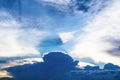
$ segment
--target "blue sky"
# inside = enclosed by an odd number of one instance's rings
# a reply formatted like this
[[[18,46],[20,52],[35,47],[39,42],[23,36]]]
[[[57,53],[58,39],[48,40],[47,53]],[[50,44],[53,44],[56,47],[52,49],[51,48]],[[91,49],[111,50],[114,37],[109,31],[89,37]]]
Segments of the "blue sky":
[[[0,52],[0,57],[18,57],[32,55],[42,55],[47,52],[54,51],[64,51],[68,53],[74,58],[89,63],[101,65],[101,63],[106,63],[110,62],[115,64],[120,65],[119,60],[120,60],[119,47],[119,42],[120,38],[119,33],[120,33],[119,29],[120,21],[119,15],[120,13],[119,9],[120,9],[119,3],[120,4],[119,0],[110,0],[108,1],[104,0],[98,1],[100,0],[84,0],[78,1],[73,0],[73,2],[70,0],[26,0],[22,1],[21,12],[21,21],[18,20],[19,14],[18,5],[17,0],[13,3],[10,4],[12,5],[7,5],[4,0],[1,0],[0,7],[0,48],[1,54]]]

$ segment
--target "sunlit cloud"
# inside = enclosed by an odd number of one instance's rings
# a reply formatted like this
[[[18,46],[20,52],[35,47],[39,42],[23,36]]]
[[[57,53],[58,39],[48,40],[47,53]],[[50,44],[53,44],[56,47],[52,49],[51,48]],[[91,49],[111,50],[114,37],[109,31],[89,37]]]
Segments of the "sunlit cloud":
[[[34,28],[26,29],[22,28],[23,25],[17,21],[7,12],[3,11],[0,11],[1,12],[0,15],[1,18],[0,23],[0,34],[1,32],[0,37],[0,57],[5,57],[16,56],[20,56],[32,54],[36,54],[35,55],[40,53],[37,48],[36,46],[39,44],[43,34],[45,33],[44,31],[40,31]]]
[[[63,43],[65,43],[69,41],[74,38],[75,32],[62,32],[60,33],[59,34],[60,38],[62,39]]]
[[[86,66],[88,65],[92,66],[96,66],[95,65],[87,62],[79,62],[77,67],[79,68],[83,68],[82,69]]]
[[[33,64],[37,62],[43,62],[43,59],[41,58],[24,58],[26,59],[16,60],[9,60],[8,62],[4,63],[0,63],[0,69],[3,69],[16,66],[21,66],[27,64]]]
[[[114,63],[120,65],[119,60],[120,62],[120,56],[116,56],[113,54],[108,52],[109,50],[113,50],[115,48],[119,47],[118,43],[116,46],[114,43],[115,42],[120,40],[120,35],[119,37],[120,31],[120,14],[119,16],[120,12],[119,10],[120,8],[120,4],[119,0],[115,0],[117,1],[111,1],[113,2],[109,5],[102,11],[97,15],[95,17],[92,21],[89,21],[87,25],[84,27],[82,31],[83,31],[82,35],[80,35],[78,41],[74,47],[73,49],[74,49],[72,53],[73,53],[74,56],[82,58],[86,57],[90,57],[91,58],[97,63],[102,62],[107,63],[109,62]],[[118,52],[117,54],[119,54]]]
[[[14,76],[10,75],[7,71],[0,71],[0,78],[12,78]]]

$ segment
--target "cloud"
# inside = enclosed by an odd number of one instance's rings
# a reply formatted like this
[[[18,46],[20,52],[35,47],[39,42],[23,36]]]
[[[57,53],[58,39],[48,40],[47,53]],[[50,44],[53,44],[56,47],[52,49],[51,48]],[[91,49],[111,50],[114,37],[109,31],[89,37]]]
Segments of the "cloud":
[[[91,16],[93,16],[90,11],[92,9],[91,7],[87,14],[84,10],[76,10],[76,6],[80,7],[82,7],[76,4],[77,0],[75,0],[75,4],[74,2],[69,4],[70,5],[63,6],[61,7],[60,5],[65,3],[66,1],[69,3],[70,0],[60,0],[58,2],[56,2],[56,0],[45,0],[39,1],[39,3],[35,0],[25,0],[23,4],[22,2],[22,6],[24,9],[22,8],[22,13],[21,17],[22,21],[21,23],[16,20],[16,19],[18,16],[17,12],[14,13],[13,15],[15,9],[15,11],[20,11],[15,8],[19,6],[15,3],[13,7],[10,8],[14,11],[12,12],[12,11],[9,12],[9,8],[7,7],[7,11],[0,11],[0,19],[1,17],[0,24],[0,48],[0,57],[4,57],[17,56],[30,55],[32,54],[37,55],[41,53],[39,52],[45,52],[45,48],[48,51],[58,50],[62,50],[69,51],[69,49],[72,47],[71,42],[73,45],[74,40],[72,38],[76,38],[74,36],[74,34],[80,35],[78,33],[74,33],[75,30],[75,32],[79,30],[84,26]],[[95,9],[92,11],[96,10],[97,12],[99,7],[100,9],[102,3],[101,0],[99,4],[98,0],[94,4],[94,0],[93,1],[89,3],[90,2],[82,1],[82,0],[77,3],[84,2],[85,6],[93,7],[91,4],[97,5],[97,10],[95,6],[94,5]],[[50,45],[50,47],[42,47],[45,45]],[[66,43],[68,43],[64,45],[62,42]],[[51,43],[55,44],[53,45],[53,47]],[[57,37],[53,37],[57,35]],[[60,4],[58,3],[59,2],[60,2]],[[55,3],[57,4],[52,4]],[[4,7],[6,8],[5,6],[2,7]],[[80,33],[81,35],[81,30]],[[48,39],[45,38],[47,37]],[[65,46],[60,46],[63,45]],[[64,11],[65,9],[65,13]]]
[[[37,62],[43,62],[43,59],[41,58],[26,58],[24,59],[23,59],[19,60],[21,59],[17,60],[9,60],[5,63],[0,63],[0,69],[3,69],[17,66],[22,66],[26,64],[33,64]],[[39,55],[39,57],[40,57],[40,56]],[[13,58],[12,57],[12,59],[13,59]]]
[[[42,0],[42,1],[55,3],[60,4],[67,4],[71,2],[71,0]]]
[[[119,76],[120,71],[117,69],[120,69],[120,67],[110,63],[105,65],[107,67],[103,69],[99,69],[99,66],[94,66],[93,64],[86,63],[80,62],[82,63],[78,63],[78,61],[74,61],[71,56],[70,56],[67,54],[65,54],[61,52],[51,52],[43,56],[43,62],[37,62],[33,64],[27,64],[20,66],[16,66],[5,69],[13,75],[13,80],[15,79],[16,80],[27,80],[25,79],[30,80],[34,80],[32,79],[39,80],[47,80],[51,79],[53,80],[57,80],[72,79],[70,80],[77,79],[84,80],[88,79],[93,80],[102,80],[104,78],[106,80],[110,79],[113,80],[119,80],[118,77],[115,77],[116,75]],[[81,64],[86,65],[88,64],[88,66],[87,66],[83,69],[77,68],[77,63],[78,65]]]
[[[39,54],[39,52],[36,46],[39,44],[41,39],[42,39],[42,35],[46,33],[47,34],[46,32],[38,30],[35,28],[30,28],[28,29],[22,28],[23,26],[24,25],[15,20],[16,19],[12,17],[11,14],[7,13],[9,12],[4,11],[0,11],[1,12],[0,15],[0,34],[1,32],[0,37],[0,57],[5,57],[16,56],[20,56],[33,54],[37,55],[35,54]]]
[[[34,10],[32,14],[31,12],[31,15],[25,15],[28,14],[27,11],[30,11],[28,6],[27,5],[27,0],[26,0],[24,4],[21,6],[27,6],[25,9],[25,12],[23,9],[22,13],[23,11],[21,18],[22,16],[22,22],[20,22],[16,20],[17,16],[16,17],[16,13],[14,17],[13,18],[13,14],[6,9],[8,11],[4,11],[0,9],[0,40],[0,57],[5,57],[22,56],[34,54],[35,55],[41,54],[40,53],[41,46],[38,45],[44,44],[42,45],[47,45],[47,43],[51,44],[52,47],[51,41],[53,43],[55,44],[53,46],[57,45],[62,44],[62,42],[58,36],[54,38],[54,36],[58,33],[56,32],[55,31],[55,34],[53,29],[57,30],[57,27],[55,27],[59,21],[59,19],[56,23],[56,21],[54,21],[52,17],[48,17],[48,13],[46,12],[44,16],[41,16],[42,12],[44,12],[46,9],[47,11],[49,7],[43,7],[45,8],[41,10],[43,11],[41,12],[39,12],[40,6],[40,4],[38,7],[37,3],[36,3],[31,6],[36,7],[37,7],[37,10]],[[38,11],[39,14],[40,13],[38,18],[36,18],[36,14],[35,16],[34,11]],[[31,3],[35,1],[30,1],[30,4],[33,4]],[[54,43],[55,39],[57,41]],[[48,39],[45,38],[47,37]],[[56,25],[52,25],[54,24]],[[52,28],[52,32],[51,30]],[[43,50],[45,50],[44,48]],[[54,27],[51,27],[52,26]],[[44,41],[46,42],[43,42]],[[43,46],[42,47],[43,49]]]
[[[6,70],[12,74],[15,80],[20,80],[18,79],[25,80],[34,80],[32,79],[39,80],[46,80],[51,79],[56,80],[54,79],[60,80],[67,79],[70,77],[66,74],[69,72],[74,69],[76,69],[77,61],[75,61],[68,55],[61,52],[51,52],[48,54],[44,55],[43,60],[43,62],[39,62],[32,64],[28,64],[21,66],[17,66],[9,68]]]
[[[120,31],[120,15],[119,15],[120,13],[119,8],[120,10],[120,5],[118,4],[120,4],[119,0],[114,1],[114,0],[112,2],[112,3],[107,6],[107,7],[94,17],[94,19],[88,22],[88,24],[81,30],[83,31],[82,35],[80,35],[78,40],[74,47],[73,48],[73,52],[72,50],[73,56],[75,56],[81,58],[88,57],[92,58],[96,63],[102,62],[106,63],[110,62],[115,64],[120,65],[119,60],[120,62],[120,56],[115,56],[115,55],[108,52],[110,50],[112,50],[120,46],[118,45],[120,44],[114,44],[115,42],[120,40],[120,35],[119,37]],[[118,54],[120,53],[115,53]]]
[[[92,66],[96,66],[95,65],[87,62],[79,62],[78,65],[78,67],[83,69],[84,67],[88,65]]]
[[[12,78],[12,76],[6,71],[0,71],[0,78]]]
[[[75,32],[63,32],[59,33],[60,38],[62,39],[63,43],[65,43],[69,41],[74,38],[74,36]]]

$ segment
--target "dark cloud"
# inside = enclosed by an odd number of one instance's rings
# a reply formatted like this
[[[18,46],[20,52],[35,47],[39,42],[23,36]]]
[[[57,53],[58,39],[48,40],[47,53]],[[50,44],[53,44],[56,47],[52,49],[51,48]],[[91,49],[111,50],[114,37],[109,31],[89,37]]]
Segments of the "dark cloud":
[[[56,50],[59,51],[59,50],[63,51],[64,49],[60,46],[64,45],[60,37],[57,35],[53,36],[55,35],[48,35],[50,36],[46,36],[41,42],[38,46],[39,49],[41,53],[49,52],[56,51]]]
[[[106,40],[113,46],[115,46],[113,48],[107,51],[108,53],[114,56],[120,56],[120,41],[116,39],[110,37],[109,40]]]
[[[2,60],[0,60],[0,65],[2,63],[6,63],[8,61]]]
[[[65,76],[67,80],[68,77],[66,77],[68,72],[69,72],[74,69],[75,69],[76,65],[77,65],[77,61],[74,61],[69,55],[61,53],[62,52],[52,52],[48,54],[43,57],[44,62],[36,63],[32,65],[28,64],[28,65],[21,66],[17,66],[12,68],[9,68],[8,71],[14,76],[16,80],[34,80],[32,79],[39,80],[51,80],[49,79],[58,80],[64,80]]]
[[[120,46],[115,47],[117,48],[113,48],[113,49],[108,51],[111,55],[116,56],[120,56]]]
[[[92,66],[86,65],[88,66],[85,66],[84,70],[100,70],[99,66]]]
[[[119,71],[120,67],[111,63],[107,63],[109,64],[105,64],[104,67],[105,70],[117,70],[118,69]]]
[[[59,36],[58,35],[54,36],[52,35],[50,36],[46,36],[46,38],[44,38],[41,42],[40,47],[44,47],[57,46],[58,45],[59,46],[63,44],[63,43]]]
[[[32,64],[28,64],[21,66],[12,67],[7,69],[7,71],[11,73],[12,76],[13,74],[13,78],[8,78],[0,79],[1,80],[34,80],[32,79],[37,80],[104,80],[102,79],[109,80],[119,80],[119,76],[120,70],[119,72],[120,67],[117,66],[111,63],[106,64],[104,67],[104,69],[99,69],[99,66],[91,66],[87,65],[84,69],[81,69],[76,67],[78,62],[79,61],[74,61],[70,56],[61,52],[51,52],[47,54],[43,57],[44,62],[39,62]]]
[[[92,1],[90,0],[72,0],[72,1],[74,4],[73,8],[75,8],[76,5],[76,10],[85,12],[89,12],[88,11],[90,7],[88,4]]]

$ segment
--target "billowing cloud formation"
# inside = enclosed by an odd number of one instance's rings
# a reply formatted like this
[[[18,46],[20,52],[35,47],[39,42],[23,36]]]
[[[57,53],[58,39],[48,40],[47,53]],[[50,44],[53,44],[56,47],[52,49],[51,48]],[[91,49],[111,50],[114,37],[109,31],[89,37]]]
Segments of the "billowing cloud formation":
[[[48,79],[57,80],[66,80],[70,79],[71,80],[75,79],[82,80],[104,80],[102,79],[109,80],[118,80],[120,79],[119,75],[120,71],[119,72],[120,67],[113,64],[109,63],[105,65],[104,69],[99,69],[99,66],[92,66],[90,63],[90,66],[87,62],[88,66],[87,66],[83,69],[78,68],[76,67],[78,62],[79,61],[74,61],[70,56],[61,52],[51,52],[47,54],[43,57],[43,62],[39,62],[32,64],[26,64],[21,66],[17,66],[9,68],[6,69],[13,76],[12,80],[27,80],[25,79],[30,80],[34,80],[32,79],[39,80],[50,80]],[[0,80],[4,80],[5,79],[0,79]],[[8,78],[7,80],[9,80]]]
[[[100,62],[106,62],[104,63],[110,62],[120,65],[119,60],[120,62],[120,56],[114,56],[117,55],[115,54],[120,55],[120,53],[119,52],[114,54],[110,53],[109,50],[113,51],[116,47],[118,49],[120,45],[119,45],[118,41],[120,40],[120,35],[119,37],[120,31],[120,1],[118,0],[113,1],[115,0],[113,0],[111,4],[108,6],[102,11],[97,15],[95,17],[92,21],[88,22],[87,26],[83,28],[82,32],[83,30],[82,36],[81,34],[78,40],[78,44],[77,42],[76,44],[73,51],[74,55],[77,57],[79,56],[81,58],[88,57],[92,58],[95,62],[99,63]]]
[[[50,53],[44,56],[43,58],[43,62],[39,62],[32,64],[27,64],[22,66],[18,66],[12,67],[7,69],[13,76],[15,79],[16,80],[20,80],[18,79],[25,80],[34,80],[32,79],[39,80],[48,80],[50,79],[57,80],[55,79],[60,80],[67,79],[70,77],[66,74],[72,70],[76,69],[77,61],[75,61],[68,55],[61,52],[50,52]]]

